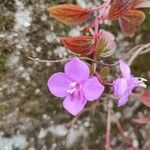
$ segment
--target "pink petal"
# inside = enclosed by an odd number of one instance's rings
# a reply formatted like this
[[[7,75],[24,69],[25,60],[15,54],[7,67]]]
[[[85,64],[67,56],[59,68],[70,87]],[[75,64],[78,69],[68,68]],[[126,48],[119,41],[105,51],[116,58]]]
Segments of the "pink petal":
[[[139,79],[133,76],[132,75],[128,81],[128,89],[132,92],[133,89],[138,86],[141,86]]]
[[[65,72],[69,77],[77,82],[82,82],[80,81],[86,80],[88,79],[90,75],[90,71],[88,65],[84,62],[80,60],[77,58],[74,59],[68,62],[65,66]]]
[[[126,104],[128,100],[129,93],[124,94],[119,100],[118,103],[118,107],[122,106]]]
[[[65,97],[67,93],[68,87],[69,89],[69,84],[72,82],[70,78],[66,75],[64,74],[66,73],[59,72],[54,74],[49,78],[48,83],[48,87],[51,93],[56,96],[59,97]]]
[[[84,95],[87,100],[92,101],[98,99],[102,94],[104,90],[104,86],[98,81],[97,77],[93,77],[89,79],[84,83],[84,84],[82,88]]]
[[[88,101],[84,98],[83,94],[79,94],[77,95],[69,95],[64,99],[63,104],[64,108],[70,113],[75,116],[81,112],[84,108],[87,102]]]
[[[123,60],[119,60],[120,65],[120,69],[123,76],[124,77],[128,79],[130,78],[131,72],[130,68],[129,67]]]
[[[113,82],[114,92],[114,94],[117,96],[121,96],[127,91],[128,87],[127,80],[124,78],[120,78],[116,80]]]
[[[142,2],[135,7],[137,8],[149,8],[150,6],[150,0],[142,0]]]

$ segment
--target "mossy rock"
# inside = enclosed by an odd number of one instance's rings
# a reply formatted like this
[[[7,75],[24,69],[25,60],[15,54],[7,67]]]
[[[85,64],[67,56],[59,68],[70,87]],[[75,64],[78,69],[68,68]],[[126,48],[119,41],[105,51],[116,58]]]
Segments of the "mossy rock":
[[[14,15],[9,13],[10,12],[5,11],[4,12],[0,12],[0,31],[11,31],[13,28],[15,20]]]

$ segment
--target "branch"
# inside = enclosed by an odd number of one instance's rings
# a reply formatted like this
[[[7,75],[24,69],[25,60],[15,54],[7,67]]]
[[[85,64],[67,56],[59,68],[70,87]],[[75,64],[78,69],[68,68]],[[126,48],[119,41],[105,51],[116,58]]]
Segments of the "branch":
[[[132,146],[132,144],[131,140],[130,140],[126,137],[124,135],[124,130],[121,125],[119,121],[117,119],[116,124],[122,138],[122,142],[124,143]]]
[[[108,111],[107,124],[106,137],[105,146],[105,150],[111,150],[111,142],[110,137],[111,123],[111,108],[109,108],[109,101],[108,104]]]
[[[137,56],[138,57],[140,55],[145,54],[149,52],[150,52],[150,43],[143,45],[138,45],[134,47],[127,53],[123,56],[124,61],[125,60],[130,58],[131,59],[132,58],[133,59],[131,63],[130,61],[130,66],[132,62],[133,64],[133,62]],[[110,67],[114,67],[118,65],[120,63],[118,61],[111,64],[106,63],[102,61],[100,63],[105,66]]]
[[[29,56],[28,58],[33,61],[39,62],[42,63],[57,63],[69,61],[70,60],[74,58],[71,58],[65,59],[51,60],[43,60],[38,58],[34,58]],[[91,58],[85,57],[78,57],[82,60],[86,60],[93,61]]]
[[[150,47],[150,43],[148,44],[146,44],[142,46],[134,52],[132,57],[129,59],[128,64],[131,65],[136,58],[141,54],[144,49],[149,49]]]
[[[129,57],[133,55],[134,52],[142,46],[144,45],[138,45],[134,47],[130,50],[128,50],[130,51],[126,53],[124,57],[124,59],[128,59]]]
[[[150,48],[148,49],[147,49],[141,52],[140,54],[145,54],[150,52]]]

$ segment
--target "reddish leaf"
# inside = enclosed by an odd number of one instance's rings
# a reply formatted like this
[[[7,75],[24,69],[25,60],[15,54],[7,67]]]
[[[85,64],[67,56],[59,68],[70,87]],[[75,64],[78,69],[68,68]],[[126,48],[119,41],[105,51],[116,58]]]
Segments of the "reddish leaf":
[[[135,5],[134,3],[135,7],[136,8],[149,8],[150,6],[150,0],[135,0]]]
[[[144,0],[134,0],[132,7],[133,9],[138,7],[142,2]]]
[[[141,102],[145,105],[149,107],[150,107],[150,89],[146,89],[148,90],[145,90],[144,94],[141,96],[140,97]]]
[[[141,23],[144,21],[145,17],[144,13],[140,11],[136,10],[131,10],[127,12],[125,12],[127,13],[123,15],[125,16],[120,17],[119,20],[120,27],[122,32],[125,36],[132,36],[136,33],[135,32]]]
[[[137,5],[142,4],[140,3],[144,0],[114,0],[111,6],[109,13],[107,17],[107,19],[114,20],[119,19],[119,22],[121,29],[125,36],[132,36],[134,35],[137,28],[140,24],[144,21],[145,17],[144,13],[140,11],[136,10],[135,9]]]
[[[150,150],[150,141],[149,144],[146,146],[145,150]]]
[[[133,119],[132,120],[132,121],[138,124],[145,124],[149,122],[150,122],[150,116],[144,116],[139,118]]]
[[[113,0],[112,4],[111,5],[111,9],[110,7],[109,13],[107,17],[107,19],[111,20],[115,20],[119,18],[121,16],[125,14],[131,7],[133,3],[133,0]]]
[[[73,37],[69,38],[71,37],[67,38],[62,38],[61,40],[65,47],[66,47],[72,51],[72,52],[84,55],[87,55],[92,53],[94,45],[94,40],[92,36],[79,36],[77,37]]]
[[[91,10],[85,9],[75,5],[69,4],[65,4],[63,5],[59,5],[48,8],[49,13],[56,19],[59,21],[60,21],[66,24],[76,24],[81,23],[85,21],[89,18],[91,14]]]

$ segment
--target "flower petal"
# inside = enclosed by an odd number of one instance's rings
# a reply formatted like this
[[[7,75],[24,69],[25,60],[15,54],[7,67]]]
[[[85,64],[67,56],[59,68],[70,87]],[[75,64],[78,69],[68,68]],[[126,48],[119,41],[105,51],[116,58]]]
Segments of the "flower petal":
[[[75,116],[79,113],[82,111],[80,110],[83,110],[87,102],[88,101],[84,98],[83,94],[79,94],[77,95],[69,95],[64,99],[63,104],[64,108],[70,113]]]
[[[84,81],[82,80],[87,80],[89,78],[90,72],[88,65],[84,62],[78,59],[79,58],[74,58],[74,59],[68,62],[65,66],[65,72],[69,77],[77,82]]]
[[[104,86],[98,81],[97,77],[93,77],[89,79],[84,83],[84,84],[82,88],[85,98],[90,101],[93,101],[99,98],[103,92],[104,90]]]
[[[138,87],[140,83],[139,79],[133,76],[132,75],[128,81],[128,87],[129,91],[131,91],[132,94],[132,90],[137,87]]]
[[[69,84],[71,83],[71,80],[65,73],[60,72],[53,74],[49,79],[47,85],[48,83],[48,87],[51,93],[56,96],[59,97],[65,97],[67,93],[67,89],[69,88]]]
[[[129,93],[124,94],[119,100],[118,103],[118,107],[120,107],[126,104],[128,100]]]
[[[113,82],[114,92],[114,94],[117,96],[121,96],[127,91],[128,87],[127,80],[124,78],[120,78],[116,80]]]
[[[128,79],[130,78],[131,72],[130,68],[129,67],[123,60],[119,60],[120,65],[120,69],[123,76],[124,77]]]

